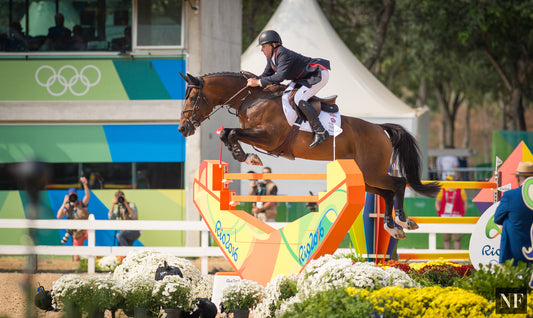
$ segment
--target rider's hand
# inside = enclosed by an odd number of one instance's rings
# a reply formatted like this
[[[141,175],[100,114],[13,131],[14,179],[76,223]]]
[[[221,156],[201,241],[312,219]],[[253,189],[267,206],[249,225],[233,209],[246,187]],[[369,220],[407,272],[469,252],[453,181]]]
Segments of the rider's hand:
[[[247,86],[250,87],[255,87],[260,86],[260,84],[259,79],[255,78],[249,78],[247,81]]]

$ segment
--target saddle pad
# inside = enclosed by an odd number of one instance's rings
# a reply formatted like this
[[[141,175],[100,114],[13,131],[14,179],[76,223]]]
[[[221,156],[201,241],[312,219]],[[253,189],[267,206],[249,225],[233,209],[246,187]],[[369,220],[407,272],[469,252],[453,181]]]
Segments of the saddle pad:
[[[334,127],[335,125],[341,128],[341,116],[339,111],[333,113],[329,113],[322,111],[318,117],[323,126],[328,132],[332,137],[334,134]],[[296,112],[289,103],[288,98],[290,93],[284,93],[282,96],[282,104],[284,113],[289,124],[292,126],[298,117]],[[313,132],[308,121],[303,121],[300,127],[300,131]]]

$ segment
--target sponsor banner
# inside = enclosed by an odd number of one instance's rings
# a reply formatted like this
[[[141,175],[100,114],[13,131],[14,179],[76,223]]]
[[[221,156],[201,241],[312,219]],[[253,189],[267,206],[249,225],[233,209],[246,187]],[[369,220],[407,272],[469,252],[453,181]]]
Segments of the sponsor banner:
[[[0,77],[0,95],[2,101],[56,101],[119,100],[174,99],[184,99],[185,84],[178,74],[180,72],[185,73],[185,60],[180,59],[156,60],[88,60],[60,60],[0,61],[0,67],[4,76]]]

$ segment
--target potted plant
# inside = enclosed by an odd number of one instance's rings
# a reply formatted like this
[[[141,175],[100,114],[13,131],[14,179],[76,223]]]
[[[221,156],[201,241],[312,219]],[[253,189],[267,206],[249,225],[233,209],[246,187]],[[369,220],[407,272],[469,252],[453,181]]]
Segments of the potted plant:
[[[73,274],[64,275],[54,282],[51,293],[52,301],[52,306],[56,309],[66,311],[68,317],[81,317],[81,307],[84,301],[84,296],[81,289],[86,283],[81,276]]]
[[[88,278],[86,283],[80,288],[80,293],[84,295],[85,300],[82,305],[83,311],[89,313],[89,317],[102,317],[106,309],[114,312],[121,307],[125,299],[126,290],[122,283],[114,279],[109,275],[105,276],[92,276]]]
[[[193,304],[192,306],[193,301],[192,297],[191,286],[188,281],[176,275],[169,276],[166,276],[161,280],[156,281],[153,290],[153,296],[159,300],[161,308],[166,313],[166,317],[179,317],[181,316],[180,312],[188,313],[194,311]]]
[[[235,318],[242,317],[248,317],[249,311],[256,307],[262,296],[263,290],[264,288],[255,282],[248,280],[243,280],[226,287],[223,291],[223,295],[221,305],[223,312],[228,313],[233,312]]]
[[[153,294],[153,288],[156,281],[150,277],[144,276],[136,276],[125,282],[126,293],[125,294],[125,299],[123,307],[124,312],[130,317],[134,316],[149,315],[156,317],[160,310],[160,304],[157,298]]]

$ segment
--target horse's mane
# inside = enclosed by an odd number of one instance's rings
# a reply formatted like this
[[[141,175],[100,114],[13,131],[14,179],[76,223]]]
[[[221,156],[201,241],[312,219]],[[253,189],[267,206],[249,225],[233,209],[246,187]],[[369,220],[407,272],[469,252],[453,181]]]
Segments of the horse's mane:
[[[242,77],[244,76],[240,73],[234,72],[217,72],[213,73],[209,73],[202,76],[202,77],[206,77],[223,76],[229,76],[238,77]]]

